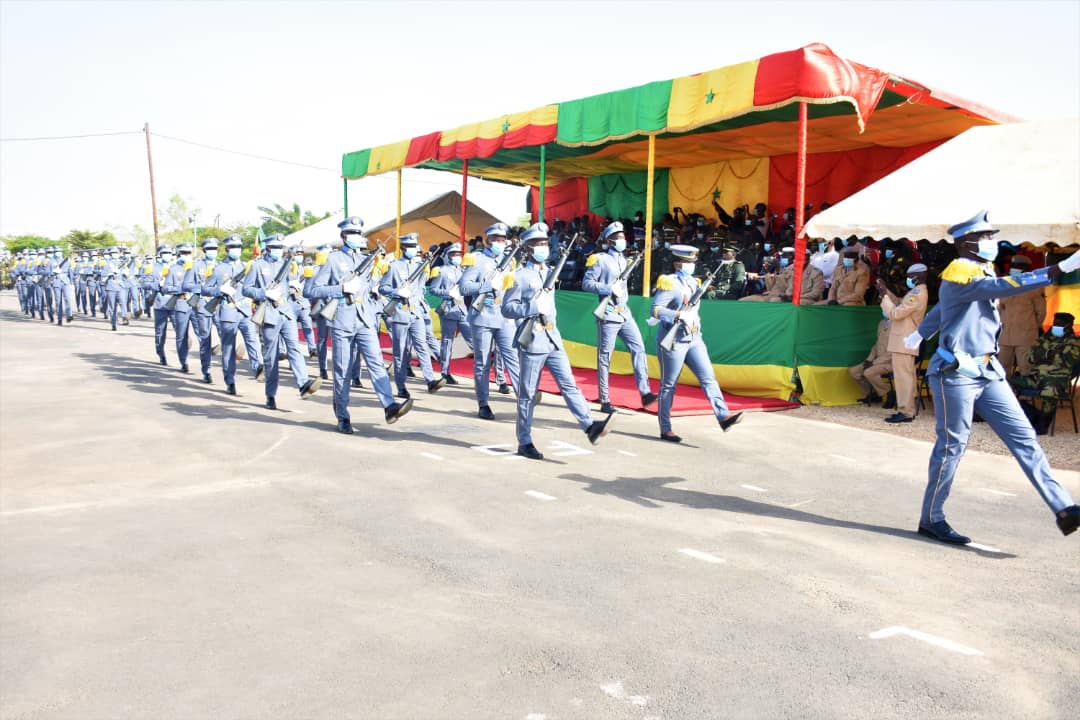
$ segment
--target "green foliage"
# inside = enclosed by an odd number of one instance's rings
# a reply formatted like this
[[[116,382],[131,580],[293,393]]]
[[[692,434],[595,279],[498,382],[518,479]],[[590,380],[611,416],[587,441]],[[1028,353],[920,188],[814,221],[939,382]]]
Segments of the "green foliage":
[[[108,247],[117,245],[117,241],[113,233],[107,230],[96,233],[88,230],[73,230],[61,238],[60,243],[64,245],[69,253],[87,249]]]
[[[293,203],[292,208],[286,208],[276,202],[272,207],[258,206],[258,210],[262,213],[265,219],[261,227],[266,236],[277,233],[285,235],[293,233],[329,217],[330,211],[320,215],[307,211],[302,211],[299,203]]]
[[[35,235],[18,235],[14,236],[6,236],[2,239],[7,248],[12,254],[27,248],[40,248],[55,244],[55,241],[47,237]]]

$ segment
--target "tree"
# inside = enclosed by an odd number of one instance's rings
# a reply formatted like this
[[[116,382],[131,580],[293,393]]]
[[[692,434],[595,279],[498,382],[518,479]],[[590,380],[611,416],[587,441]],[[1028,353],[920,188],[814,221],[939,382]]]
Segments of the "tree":
[[[28,248],[43,248],[55,244],[55,241],[47,237],[35,235],[17,235],[15,236],[6,236],[2,239],[8,250],[12,253]]]
[[[261,228],[266,235],[278,233],[288,235],[329,217],[330,211],[320,215],[307,211],[302,211],[299,203],[293,203],[292,208],[286,208],[276,202],[272,207],[258,206],[257,209],[263,214],[264,218]]]
[[[88,230],[72,230],[60,239],[61,243],[67,246],[70,252],[75,252],[95,248],[111,247],[117,245],[117,241],[113,233],[107,230],[96,233]]]

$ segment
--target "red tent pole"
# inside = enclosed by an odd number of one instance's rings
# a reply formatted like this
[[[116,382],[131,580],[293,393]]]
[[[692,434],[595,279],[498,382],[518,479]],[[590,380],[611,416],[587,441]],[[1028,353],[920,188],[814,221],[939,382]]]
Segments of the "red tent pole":
[[[805,217],[805,197],[806,175],[807,145],[807,126],[808,120],[807,105],[804,101],[799,103],[797,173],[795,207],[795,236],[794,282],[792,303],[797,306],[800,302],[802,278],[805,262],[806,238],[802,236]]]
[[[468,252],[466,236],[467,204],[468,158],[463,160],[462,196],[461,203],[460,232],[460,241],[463,254]]]

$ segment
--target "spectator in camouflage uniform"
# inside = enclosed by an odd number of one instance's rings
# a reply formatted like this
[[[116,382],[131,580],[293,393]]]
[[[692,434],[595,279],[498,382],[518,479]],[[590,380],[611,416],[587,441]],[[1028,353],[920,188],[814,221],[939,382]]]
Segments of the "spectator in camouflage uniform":
[[[1013,386],[1018,389],[1037,389],[1043,402],[1043,410],[1051,413],[1056,412],[1058,397],[1068,390],[1073,370],[1080,361],[1080,338],[1076,337],[1074,329],[1074,316],[1069,313],[1055,313],[1053,324],[1048,333],[1044,334],[1030,350],[1028,356],[1032,371],[1028,376],[1018,375],[1013,379]]]
[[[743,296],[747,278],[744,264],[736,259],[736,247],[732,245],[725,245],[721,250],[719,258],[711,263],[712,267],[707,271],[711,273],[719,264],[720,268],[712,284],[706,291],[705,297],[712,300],[737,300]]]

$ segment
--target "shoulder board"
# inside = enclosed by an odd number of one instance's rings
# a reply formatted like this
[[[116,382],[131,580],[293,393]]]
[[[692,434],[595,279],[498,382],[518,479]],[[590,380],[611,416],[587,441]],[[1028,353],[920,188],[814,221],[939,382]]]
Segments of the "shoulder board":
[[[694,278],[695,281],[698,287],[700,287],[702,283],[702,279],[700,278]]]
[[[205,269],[204,278],[208,279],[213,275],[214,271],[213,267],[207,265]]]
[[[431,268],[429,272],[429,279],[434,279],[440,276],[440,268]]]
[[[674,281],[671,275],[662,275],[657,278],[656,287],[659,290],[668,291],[674,289]]]
[[[192,266],[192,261],[189,260],[184,262],[183,267],[184,270],[190,270]]]
[[[601,254],[599,253],[594,253],[587,258],[586,263],[586,268],[591,267],[595,265],[599,261]]]
[[[507,273],[503,280],[503,284],[502,288],[504,291],[512,288],[515,284],[515,275],[512,273]]]
[[[958,259],[952,261],[941,274],[941,280],[961,284],[967,284],[976,279],[980,279],[984,277],[983,269],[980,264],[972,262],[965,262]]]
[[[245,266],[245,273],[250,272],[252,265],[254,261],[252,260],[248,260]]]
[[[170,270],[170,266],[166,265],[167,266],[163,266],[162,273],[162,277],[164,277],[168,275]]]
[[[387,256],[382,256],[384,257],[376,262],[376,268],[381,274],[385,274],[389,268],[390,262]]]
[[[311,266],[305,266],[303,273],[303,277],[307,279],[314,277],[314,268]]]
[[[322,251],[316,253],[315,258],[315,265],[321,266],[327,262],[328,257],[329,253]]]
[[[297,273],[298,269],[297,263],[294,261],[290,261],[290,266],[289,273],[290,275],[295,274]]]
[[[466,267],[475,266],[476,262],[476,258],[475,253],[470,252],[465,255],[462,260],[462,267]]]

